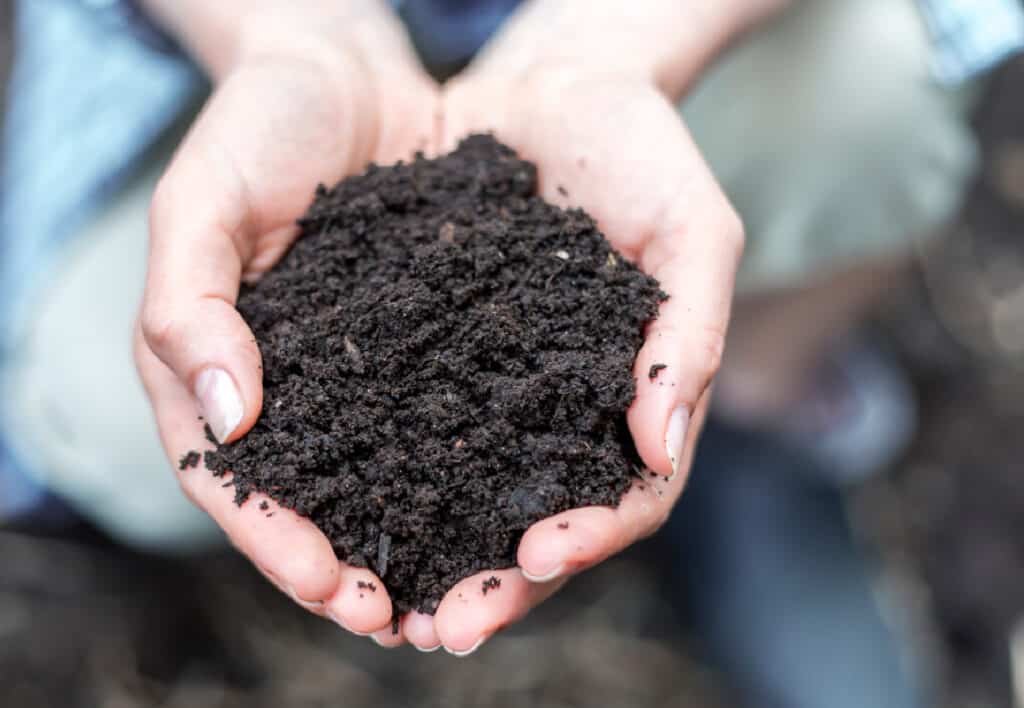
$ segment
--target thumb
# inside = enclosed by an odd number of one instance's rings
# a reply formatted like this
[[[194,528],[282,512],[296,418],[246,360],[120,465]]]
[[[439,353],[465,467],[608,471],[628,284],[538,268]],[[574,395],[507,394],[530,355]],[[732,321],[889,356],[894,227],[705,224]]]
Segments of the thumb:
[[[238,438],[254,424],[262,405],[262,373],[260,353],[250,329],[235,308],[245,260],[238,245],[245,242],[245,200],[235,197],[245,192],[227,187],[231,180],[212,180],[203,160],[201,146],[186,144],[162,179],[153,198],[150,213],[150,253],[145,295],[140,315],[140,326],[145,344],[195,397],[207,422],[219,443]]]
[[[658,280],[670,298],[661,305],[657,319],[650,324],[636,361],[634,371],[638,393],[626,417],[639,453],[650,468],[672,477],[681,470],[685,470],[697,437],[696,422],[704,417],[699,407],[706,406],[710,397],[704,395],[720,365],[728,322],[736,267],[743,245],[743,228],[738,216],[710,178],[699,193],[673,206],[641,254],[641,266]]]

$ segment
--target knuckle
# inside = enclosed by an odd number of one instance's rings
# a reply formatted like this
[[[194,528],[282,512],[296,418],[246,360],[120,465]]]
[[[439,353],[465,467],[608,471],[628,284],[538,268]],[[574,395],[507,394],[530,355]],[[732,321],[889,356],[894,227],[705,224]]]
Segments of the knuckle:
[[[171,209],[172,196],[173,190],[173,181],[170,172],[165,172],[158,181],[151,196],[148,215],[151,235],[155,230],[153,226],[160,223],[164,215],[169,214]]]
[[[140,317],[140,327],[143,338],[153,352],[158,354],[173,346],[179,339],[180,326],[176,319],[156,306],[146,306]]]
[[[731,204],[727,204],[723,233],[727,243],[733,250],[737,258],[742,255],[745,247],[746,239],[746,228],[742,218],[738,212]]]
[[[700,378],[705,387],[720,369],[724,353],[726,336],[724,328],[715,326],[705,326],[701,332],[700,339],[695,349],[698,357],[697,365]]]

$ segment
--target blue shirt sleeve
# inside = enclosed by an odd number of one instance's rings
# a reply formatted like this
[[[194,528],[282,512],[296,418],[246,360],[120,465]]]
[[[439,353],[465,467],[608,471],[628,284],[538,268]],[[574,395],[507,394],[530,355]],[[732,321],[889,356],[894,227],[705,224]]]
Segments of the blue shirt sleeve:
[[[204,84],[197,70],[180,54],[154,51],[133,36],[112,16],[81,3],[50,0],[16,0],[14,34],[17,51],[7,90],[0,157],[0,361],[19,333],[24,320],[24,300],[61,247],[130,175],[148,146],[174,122]]]
[[[154,24],[140,6],[137,0],[74,0],[93,14],[95,20],[115,29],[126,30],[147,46],[155,50],[166,53],[174,53],[180,50],[173,39]]]
[[[987,71],[1024,48],[1024,7],[1019,0],[918,0],[921,10],[934,42],[933,72],[940,81],[947,84],[957,84]]]

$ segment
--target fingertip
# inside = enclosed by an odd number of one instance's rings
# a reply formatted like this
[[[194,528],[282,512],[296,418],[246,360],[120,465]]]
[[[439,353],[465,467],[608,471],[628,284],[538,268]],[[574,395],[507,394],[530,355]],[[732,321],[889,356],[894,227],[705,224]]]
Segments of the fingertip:
[[[263,405],[262,357],[252,332],[230,300],[223,297],[208,296],[187,302],[168,301],[166,296],[146,304],[140,317],[139,329],[145,346],[158,358],[189,391],[215,438],[222,443],[237,440],[255,424]]]
[[[561,579],[541,585],[528,582],[516,567],[502,570],[480,572],[461,581],[448,592],[438,608],[434,621],[438,639],[447,651],[458,656],[465,656],[474,651],[485,641],[505,626],[521,618],[535,605],[557,590],[565,580]]]
[[[356,634],[364,636],[391,626],[392,612],[392,603],[384,585],[375,574],[366,569],[352,567],[344,563],[339,563],[339,580],[335,591],[326,604],[328,616],[343,628]]]
[[[683,364],[680,350],[684,345],[670,332],[652,328],[645,343],[637,357],[634,370],[637,387],[636,397],[627,412],[627,423],[639,455],[648,468],[664,476],[672,476],[679,470],[682,457],[681,439],[685,440],[690,414],[699,395],[698,384]]]
[[[405,643],[405,639],[401,632],[396,632],[394,627],[390,625],[389,626],[374,632],[369,635],[371,640],[379,646],[386,649],[392,649],[400,647]]]
[[[272,573],[298,600],[308,603],[327,600],[337,589],[340,575],[338,561],[328,540],[312,522],[262,494],[252,494],[240,507],[237,503],[230,476],[215,477],[201,465],[179,479],[188,492],[228,535],[232,543],[256,565]]]
[[[401,629],[408,642],[421,652],[433,652],[441,647],[441,641],[437,633],[433,616],[418,612],[411,612],[402,618]]]
[[[620,547],[621,526],[613,509],[605,507],[586,507],[572,510],[539,521],[528,529],[521,540],[517,553],[517,562],[525,579],[535,583],[544,583],[579,571],[604,559]]]
[[[507,571],[496,571],[489,574],[477,574],[461,581],[450,590],[440,604],[435,615],[435,630],[439,641],[447,652],[464,655],[478,645],[482,637],[491,635],[503,616],[509,613],[508,605],[514,602],[513,576]],[[500,578],[499,592],[489,593],[489,601],[482,591],[483,582],[493,575]],[[526,582],[519,576],[519,583]]]

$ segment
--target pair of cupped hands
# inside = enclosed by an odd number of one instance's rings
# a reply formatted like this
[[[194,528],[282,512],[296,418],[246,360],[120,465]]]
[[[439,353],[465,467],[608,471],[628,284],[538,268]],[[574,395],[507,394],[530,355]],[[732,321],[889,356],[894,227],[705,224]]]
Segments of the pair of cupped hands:
[[[518,566],[466,578],[448,593],[433,616],[413,612],[401,618],[397,635],[392,632],[392,606],[384,585],[371,571],[339,562],[325,536],[309,521],[271,502],[272,515],[261,509],[258,494],[239,508],[232,489],[200,467],[179,472],[181,486],[271,582],[308,610],[388,647],[408,642],[423,650],[442,648],[463,656],[557,590],[567,579],[655,531],[664,522],[683,487],[722,352],[735,271],[742,247],[742,227],[688,134],[673,102],[691,77],[666,77],[621,52],[580,54],[564,51],[568,35],[525,12],[498,35],[467,70],[443,86],[433,81],[420,66],[398,21],[381,5],[350,12],[304,13],[285,8],[256,15],[241,27],[230,57],[206,62],[216,89],[157,187],[151,210],[151,247],[146,292],[135,337],[136,359],[170,459],[204,446],[201,414],[221,441],[240,439],[258,418],[263,400],[258,344],[234,306],[241,282],[258,278],[278,261],[297,235],[296,219],[306,211],[318,183],[332,184],[368,165],[447,151],[468,133],[490,131],[538,166],[542,196],[554,202],[582,207],[595,217],[615,249],[658,280],[670,296],[649,328],[634,367],[638,393],[626,417],[642,461],[659,476],[633,486],[617,508],[578,508],[538,522],[526,532],[518,548]],[[500,591],[483,594],[482,580],[493,575],[501,580]],[[676,384],[659,386],[646,376],[653,364],[666,364],[657,381]]]

